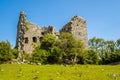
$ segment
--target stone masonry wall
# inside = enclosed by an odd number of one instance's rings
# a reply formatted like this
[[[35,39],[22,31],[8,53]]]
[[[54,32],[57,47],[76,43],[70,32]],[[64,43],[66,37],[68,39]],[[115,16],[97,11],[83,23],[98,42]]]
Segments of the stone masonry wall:
[[[86,20],[78,16],[75,16],[64,26],[63,27],[60,31],[61,32],[68,32],[72,33],[75,38],[79,40],[79,39],[83,41],[84,43],[85,48],[88,48],[88,37],[87,33]]]
[[[45,34],[53,34],[54,36],[58,36],[60,35],[59,32],[56,31],[54,26],[51,26],[39,28],[39,26],[37,25],[27,21],[26,18],[26,14],[24,12],[20,12],[20,15],[18,23],[17,32],[16,47],[20,52],[25,52],[31,54],[32,54],[33,51],[36,46],[40,44],[39,43],[43,38]],[[72,33],[75,38],[77,39],[81,39],[84,43],[86,48],[88,47],[88,41],[87,34],[86,21],[82,18],[78,16],[74,16],[70,21],[71,22],[69,22],[59,31],[62,32],[68,32]]]
[[[55,26],[51,26],[39,28],[38,25],[34,24],[32,24],[32,23],[27,21],[26,19],[26,15],[23,11],[22,13],[21,11],[18,23],[17,34],[16,44],[16,48],[21,52],[25,52],[31,54],[36,46],[40,44],[38,43],[43,39],[44,35],[50,33],[48,34],[52,34],[56,36],[56,32],[57,33],[54,27]]]

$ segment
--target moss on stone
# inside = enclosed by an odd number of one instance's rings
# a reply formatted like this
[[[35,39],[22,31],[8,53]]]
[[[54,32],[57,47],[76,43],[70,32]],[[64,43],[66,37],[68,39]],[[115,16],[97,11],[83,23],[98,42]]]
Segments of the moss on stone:
[[[28,21],[26,21],[25,23],[25,27],[27,30],[31,27],[29,27],[30,22]]]

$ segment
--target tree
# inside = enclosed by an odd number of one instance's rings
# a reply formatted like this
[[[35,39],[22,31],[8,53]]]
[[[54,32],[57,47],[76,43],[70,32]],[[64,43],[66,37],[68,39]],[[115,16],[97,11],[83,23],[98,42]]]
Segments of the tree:
[[[16,49],[12,49],[12,54],[13,54],[15,59],[17,59],[19,55],[18,56],[19,51]]]
[[[105,40],[101,38],[98,38],[94,37],[90,39],[89,40],[89,50],[94,50],[97,54],[97,56],[99,57],[100,61],[104,56],[106,48],[105,45]]]
[[[80,40],[75,40],[73,44],[72,52],[71,56],[72,54],[72,62],[73,64],[78,63],[83,63],[83,59],[82,61],[83,57],[83,56],[86,50],[85,50],[83,42]]]
[[[120,40],[119,38],[116,42],[112,40],[109,40],[105,41],[104,39],[93,37],[95,38],[90,39],[89,42],[89,49],[96,51],[100,60],[99,59],[100,63],[105,64],[113,63],[114,62],[119,61],[118,56],[119,58],[120,48]]]
[[[61,51],[63,56],[63,62],[69,64],[74,64],[78,62],[78,55],[80,58],[80,53],[81,55],[84,49],[84,46],[82,45],[84,45],[82,41],[80,40],[75,40],[72,34],[68,33],[61,33],[60,37],[58,38],[60,39],[58,43],[59,43],[58,47],[63,51]]]
[[[94,37],[90,39],[89,40],[88,44],[89,42],[89,49],[90,49],[94,50],[98,52],[99,50],[104,48],[104,44],[105,40],[101,38],[98,38]]]
[[[120,40],[119,38],[116,42],[116,44],[117,50],[120,50]]]
[[[118,62],[120,62],[120,51],[115,51],[117,52],[111,53],[110,58],[111,59],[109,59],[111,63]]]
[[[98,57],[97,52],[96,52],[93,50],[88,50],[88,51],[84,57],[84,64],[98,64]]]
[[[49,49],[53,47],[56,40],[55,36],[51,34],[46,34],[48,35],[45,35],[41,43],[41,49],[49,50],[51,50]]]
[[[1,43],[0,41],[0,63],[8,61],[12,59],[13,58],[15,57],[13,56],[11,46],[9,42],[8,41],[4,42],[6,41],[2,41]]]
[[[55,46],[53,47],[52,47],[50,51],[50,55],[48,57],[48,62],[51,63],[60,63],[58,64],[62,63],[62,52],[60,48],[56,46]]]
[[[42,49],[38,49],[40,48],[38,46],[33,52],[32,57],[32,61],[35,63],[44,63],[42,64],[47,63],[47,58],[49,55],[49,54],[46,50]]]

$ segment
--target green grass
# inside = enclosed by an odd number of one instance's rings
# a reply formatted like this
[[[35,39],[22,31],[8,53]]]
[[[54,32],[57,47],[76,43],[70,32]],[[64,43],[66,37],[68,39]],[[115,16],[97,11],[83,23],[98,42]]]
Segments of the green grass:
[[[0,67],[0,80],[120,80],[120,65],[113,65],[115,66],[109,65],[71,65],[67,66],[61,65],[39,65],[41,66],[36,65],[20,64],[1,64]]]

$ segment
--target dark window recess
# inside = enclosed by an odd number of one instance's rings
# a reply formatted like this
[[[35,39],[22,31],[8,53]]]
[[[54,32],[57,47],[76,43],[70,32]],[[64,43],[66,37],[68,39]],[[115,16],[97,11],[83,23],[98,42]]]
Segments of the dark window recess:
[[[41,32],[42,35],[44,35],[44,32]]]
[[[35,37],[33,37],[33,42],[37,43],[35,42],[37,42],[37,38]]]
[[[42,41],[43,37],[39,37],[41,38],[38,40]]]
[[[25,43],[28,43],[28,37],[25,37]]]

